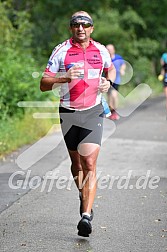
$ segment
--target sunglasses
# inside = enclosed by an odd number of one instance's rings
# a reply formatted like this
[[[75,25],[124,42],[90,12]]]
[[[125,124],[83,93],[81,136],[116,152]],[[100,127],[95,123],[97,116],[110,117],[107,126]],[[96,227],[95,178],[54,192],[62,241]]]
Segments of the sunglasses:
[[[92,26],[92,24],[88,23],[74,23],[70,25],[72,26],[70,27],[75,28],[79,28],[80,26],[81,24],[83,28],[88,28]]]

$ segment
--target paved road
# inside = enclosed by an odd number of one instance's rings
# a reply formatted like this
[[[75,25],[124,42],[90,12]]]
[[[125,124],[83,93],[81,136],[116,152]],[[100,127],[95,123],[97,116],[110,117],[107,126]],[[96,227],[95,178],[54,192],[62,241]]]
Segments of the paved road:
[[[64,143],[60,141],[61,135],[58,131],[44,140],[29,152],[24,152],[31,146],[26,146],[9,156],[5,162],[0,163],[0,251],[7,252],[37,251],[62,252],[94,252],[98,251],[111,252],[159,252],[167,251],[167,125],[164,96],[148,100],[127,118],[122,118],[115,124],[108,120],[105,120],[104,140],[98,161],[97,173],[99,177],[97,194],[94,205],[95,216],[93,222],[93,232],[89,239],[77,236],[76,226],[79,220],[79,203],[78,194],[70,175],[69,167],[70,163]],[[44,157],[27,169],[22,169],[30,165],[31,161],[40,156],[43,150],[49,149],[50,145],[52,150]],[[14,162],[21,153],[26,159],[26,163],[18,163],[21,168]],[[60,144],[54,149],[53,148],[56,141]],[[19,189],[11,189],[12,186]]]

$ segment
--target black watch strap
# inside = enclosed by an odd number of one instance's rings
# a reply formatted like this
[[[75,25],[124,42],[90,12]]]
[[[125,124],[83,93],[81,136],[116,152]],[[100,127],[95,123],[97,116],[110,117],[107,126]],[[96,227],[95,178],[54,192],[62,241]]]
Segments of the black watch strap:
[[[110,86],[114,85],[113,84],[113,82],[112,81],[108,79],[109,80],[106,80],[110,82]]]

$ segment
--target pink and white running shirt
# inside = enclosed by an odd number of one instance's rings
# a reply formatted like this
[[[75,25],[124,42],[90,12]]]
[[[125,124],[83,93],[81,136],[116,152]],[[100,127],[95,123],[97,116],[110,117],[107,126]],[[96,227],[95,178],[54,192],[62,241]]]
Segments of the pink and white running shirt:
[[[72,38],[55,47],[51,55],[46,68],[45,71],[46,74],[52,77],[64,75],[63,74],[68,71],[68,69],[74,65],[79,65],[79,69],[81,73],[79,78],[75,79],[68,83],[61,84],[60,93],[60,101],[62,106],[70,109],[83,110],[88,109],[101,103],[101,94],[98,89],[99,85],[100,85],[102,72],[108,71],[109,69],[114,67],[111,61],[110,55],[105,47],[99,43],[94,41],[91,38],[89,46],[84,50],[78,43],[74,43]]]

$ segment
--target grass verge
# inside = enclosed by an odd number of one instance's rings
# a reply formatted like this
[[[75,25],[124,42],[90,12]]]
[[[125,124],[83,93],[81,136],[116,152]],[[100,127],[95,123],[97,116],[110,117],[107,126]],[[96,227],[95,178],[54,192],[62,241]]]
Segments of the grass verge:
[[[24,145],[32,143],[38,140],[43,136],[46,135],[53,125],[53,124],[57,124],[57,129],[59,129],[59,119],[34,119],[32,116],[32,111],[27,111],[24,116],[24,117],[20,119],[16,117],[1,122],[0,127],[0,159],[4,158],[5,156],[15,150]]]

